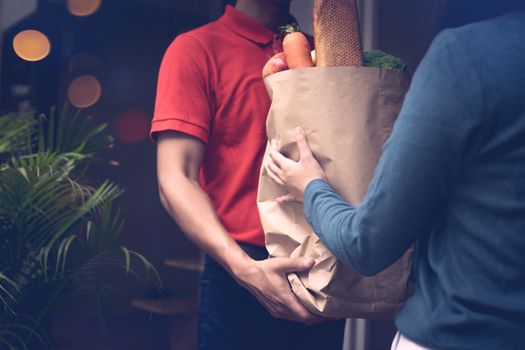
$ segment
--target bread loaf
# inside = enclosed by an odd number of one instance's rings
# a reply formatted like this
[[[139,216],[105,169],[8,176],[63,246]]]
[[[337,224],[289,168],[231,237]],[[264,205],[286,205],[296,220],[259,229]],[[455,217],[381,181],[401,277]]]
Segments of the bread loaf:
[[[356,0],[314,0],[313,11],[313,23],[316,57],[316,66],[320,67],[325,66],[362,66],[363,62],[359,20]]]

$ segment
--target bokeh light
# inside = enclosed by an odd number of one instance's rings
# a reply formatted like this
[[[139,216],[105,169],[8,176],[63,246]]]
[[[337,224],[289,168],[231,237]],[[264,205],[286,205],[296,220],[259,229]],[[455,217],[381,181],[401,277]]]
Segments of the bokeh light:
[[[19,57],[27,61],[37,61],[41,60],[50,54],[51,46],[49,39],[42,32],[35,30],[24,30],[16,35],[13,40],[13,46],[14,50]]]
[[[125,143],[137,143],[147,138],[150,125],[150,117],[141,110],[131,109],[120,114],[115,121],[115,131],[117,139]]]
[[[83,17],[85,16],[89,16],[95,13],[99,8],[101,4],[101,0],[67,0],[67,7],[69,11],[72,15]]]
[[[98,80],[94,76],[88,75],[83,75],[73,80],[69,86],[68,91],[68,97],[71,104],[78,108],[85,108],[89,107],[93,105],[98,101],[101,96],[101,86]]]

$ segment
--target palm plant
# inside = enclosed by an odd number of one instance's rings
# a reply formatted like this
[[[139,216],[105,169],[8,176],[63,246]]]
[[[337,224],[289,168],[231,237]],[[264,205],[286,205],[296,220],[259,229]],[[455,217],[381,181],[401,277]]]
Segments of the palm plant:
[[[123,225],[123,221],[119,210],[112,209],[112,201],[123,192],[117,185],[107,180],[95,186],[86,177],[87,166],[95,161],[99,161],[98,154],[112,145],[112,138],[106,131],[106,125],[93,125],[91,118],[82,118],[79,112],[71,116],[65,107],[60,115],[53,110],[48,119],[44,116],[8,114],[0,117],[0,349],[52,348],[52,344],[42,326],[44,319],[58,302],[87,288],[95,293],[95,297],[102,298],[106,289],[100,277],[102,272],[111,269],[123,269],[127,273],[160,287],[160,279],[154,267],[141,255],[118,244]]]

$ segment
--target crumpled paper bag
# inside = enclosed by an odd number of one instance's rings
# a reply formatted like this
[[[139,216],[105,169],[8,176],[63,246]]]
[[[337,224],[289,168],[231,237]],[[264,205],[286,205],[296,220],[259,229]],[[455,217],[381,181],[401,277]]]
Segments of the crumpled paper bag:
[[[267,121],[267,135],[269,139],[277,139],[281,152],[295,160],[300,157],[294,136],[294,129],[299,125],[305,130],[308,141],[316,158],[325,170],[329,182],[340,195],[355,206],[362,201],[386,140],[390,134],[409,84],[408,74],[402,71],[365,67],[318,67],[290,70],[271,75],[264,80],[272,102]],[[374,277],[365,277],[338,261],[326,248],[304,218],[302,203],[277,204],[274,200],[287,192],[268,177],[263,167],[260,176],[257,203],[266,239],[266,245],[271,257],[294,257],[309,256],[315,258],[316,264],[309,272],[288,274],[291,287],[302,303],[312,312],[326,317],[347,318],[391,319],[402,306],[408,294],[408,281],[411,265],[411,250],[395,263]]]

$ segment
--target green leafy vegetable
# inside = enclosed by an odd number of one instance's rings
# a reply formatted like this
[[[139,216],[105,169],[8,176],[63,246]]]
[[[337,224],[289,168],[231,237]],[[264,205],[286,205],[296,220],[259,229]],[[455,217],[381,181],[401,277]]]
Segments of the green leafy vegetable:
[[[389,69],[398,69],[404,71],[408,71],[408,67],[406,63],[401,59],[389,54],[379,50],[375,50],[363,53],[364,65],[368,67],[373,67]]]

